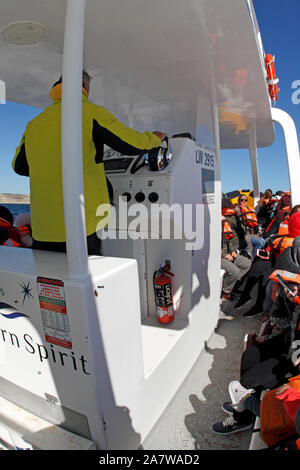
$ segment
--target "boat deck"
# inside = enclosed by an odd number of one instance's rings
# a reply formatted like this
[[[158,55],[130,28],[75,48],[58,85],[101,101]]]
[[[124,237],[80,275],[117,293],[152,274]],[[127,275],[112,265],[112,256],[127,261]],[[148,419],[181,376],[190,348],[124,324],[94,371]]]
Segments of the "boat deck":
[[[243,349],[243,341],[246,333],[259,331],[261,325],[260,316],[252,319],[244,318],[239,314],[233,314],[234,318],[232,321],[220,320],[216,329],[184,383],[181,387],[149,437],[145,441],[140,448],[144,450],[181,450],[185,451],[192,450],[248,450],[250,445],[252,431],[248,430],[228,436],[218,435],[212,432],[211,425],[216,421],[225,419],[228,415],[224,413],[221,407],[224,401],[229,401],[228,384],[231,380],[239,378],[239,372],[240,360]],[[221,308],[226,311],[226,303]],[[0,451],[4,449],[0,442]]]
[[[144,442],[142,448],[146,450],[248,450],[250,444],[252,431],[248,430],[227,436],[218,435],[212,432],[211,425],[216,421],[221,421],[228,416],[221,408],[224,401],[230,401],[228,390],[228,385],[231,380],[239,379],[240,358],[243,351],[243,341],[246,333],[258,332],[261,325],[260,316],[253,318],[243,318],[241,314],[233,314],[234,318],[232,321],[220,320],[214,333],[208,342],[206,349],[201,354],[185,382],[181,387],[153,432]],[[223,311],[226,307],[223,303]]]

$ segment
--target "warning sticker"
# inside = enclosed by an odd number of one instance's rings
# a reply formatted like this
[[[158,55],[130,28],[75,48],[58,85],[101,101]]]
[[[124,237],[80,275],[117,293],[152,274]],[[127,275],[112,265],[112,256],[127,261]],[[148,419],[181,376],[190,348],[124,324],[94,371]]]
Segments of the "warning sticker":
[[[38,277],[37,282],[39,299],[43,325],[46,339],[47,342],[71,349],[72,347],[66,305],[63,281],[59,280]]]

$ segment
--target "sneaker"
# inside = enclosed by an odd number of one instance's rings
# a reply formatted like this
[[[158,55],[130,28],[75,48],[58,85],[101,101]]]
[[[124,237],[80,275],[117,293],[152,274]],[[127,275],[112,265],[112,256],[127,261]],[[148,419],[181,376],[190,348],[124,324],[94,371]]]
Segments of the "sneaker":
[[[224,402],[222,406],[223,411],[230,415],[232,415],[235,410],[233,406],[232,402],[226,401],[228,402]]]
[[[227,435],[243,431],[244,430],[251,429],[253,425],[253,420],[250,421],[246,423],[239,423],[234,419],[233,415],[232,415],[228,417],[222,422],[218,422],[213,424],[212,427],[212,431],[218,434]]]
[[[220,320],[224,319],[222,320],[227,320],[229,321],[234,320],[234,317],[231,316],[226,314],[221,310],[220,310],[219,314],[219,318]]]
[[[247,389],[242,386],[239,381],[233,381],[229,383],[228,389],[232,402],[233,407],[239,412],[244,411],[245,407],[244,404],[244,400],[255,391],[252,389]]]

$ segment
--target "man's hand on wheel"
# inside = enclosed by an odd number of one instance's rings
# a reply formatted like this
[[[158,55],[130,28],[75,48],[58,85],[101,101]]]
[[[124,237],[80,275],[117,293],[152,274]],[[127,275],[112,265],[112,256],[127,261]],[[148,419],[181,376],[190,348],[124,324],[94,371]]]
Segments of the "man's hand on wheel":
[[[155,134],[162,142],[168,135],[167,134],[159,131],[154,131],[151,133]]]

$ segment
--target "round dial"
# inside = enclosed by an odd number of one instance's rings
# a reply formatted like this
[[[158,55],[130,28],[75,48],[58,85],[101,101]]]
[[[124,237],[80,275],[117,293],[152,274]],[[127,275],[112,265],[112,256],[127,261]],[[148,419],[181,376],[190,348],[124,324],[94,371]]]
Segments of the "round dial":
[[[144,201],[145,199],[145,194],[142,192],[138,192],[135,197],[135,200],[140,203]]]
[[[152,192],[148,195],[150,196],[148,197],[150,202],[152,203],[156,203],[158,201],[159,197],[158,193],[154,192]]]

